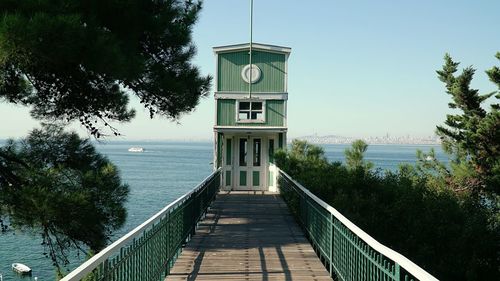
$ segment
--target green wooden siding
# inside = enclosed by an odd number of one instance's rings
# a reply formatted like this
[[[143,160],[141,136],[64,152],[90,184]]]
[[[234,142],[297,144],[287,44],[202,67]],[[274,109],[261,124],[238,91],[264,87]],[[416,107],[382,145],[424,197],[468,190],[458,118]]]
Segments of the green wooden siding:
[[[217,125],[231,126],[235,126],[236,124],[236,111],[235,113],[236,107],[236,100],[232,100],[220,99],[218,100],[217,101]]]
[[[281,54],[254,50],[252,58],[253,64],[257,65],[261,70],[261,78],[257,82],[252,84],[252,92],[285,92],[285,54]],[[247,92],[249,85],[242,79],[241,74],[243,67],[249,64],[249,51],[239,51],[237,52],[220,53],[218,57],[218,91],[241,92]]]
[[[284,109],[285,111],[284,105],[284,101],[282,100],[267,100],[266,103],[266,126],[284,126],[284,120],[285,116]]]
[[[226,171],[226,177],[225,184],[226,186],[230,186],[232,182],[231,177],[231,171]]]
[[[245,171],[240,171],[240,173],[239,182],[240,186],[246,186],[247,184],[247,172]]]
[[[226,142],[226,165],[231,165],[232,163],[232,141],[231,139],[227,139]]]
[[[217,162],[217,168],[221,167],[222,163],[222,145],[223,137],[222,133],[218,133],[217,136],[217,159],[216,164]]]
[[[274,139],[269,139],[268,151],[269,161],[270,163],[274,163],[274,156],[275,150],[274,143]]]
[[[266,122],[262,123],[236,123],[236,100],[224,99],[218,99],[217,102],[217,125],[222,126],[284,126],[285,111],[285,107],[284,100],[266,100]]]
[[[260,184],[260,172],[258,171],[253,171],[252,176],[252,185],[255,186],[259,186]]]

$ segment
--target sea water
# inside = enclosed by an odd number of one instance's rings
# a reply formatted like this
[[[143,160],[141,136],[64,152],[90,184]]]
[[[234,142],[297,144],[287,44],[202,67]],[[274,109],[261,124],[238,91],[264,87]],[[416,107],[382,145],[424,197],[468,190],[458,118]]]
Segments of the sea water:
[[[365,160],[373,163],[375,168],[378,168],[382,170],[397,170],[400,164],[406,163],[409,164],[415,164],[416,160],[416,153],[418,149],[425,153],[429,153],[432,148],[435,152],[436,159],[444,163],[448,163],[448,158],[439,145],[398,145],[392,144],[388,145],[378,144],[373,144],[368,146],[368,148],[365,154]],[[329,161],[337,161],[344,162],[345,158],[344,153],[345,149],[352,147],[348,144],[323,144],[322,146]]]
[[[115,239],[122,236],[146,220],[167,205],[193,188],[212,172],[213,145],[209,143],[148,142],[112,142],[104,144],[97,144],[98,150],[107,156],[120,170],[123,181],[130,186],[130,194],[126,206],[128,213],[126,225],[114,234]],[[39,281],[48,280],[54,280],[55,272],[51,260],[43,256],[44,248],[40,245],[41,241],[40,235],[9,232],[5,234],[0,234],[0,274],[3,274],[4,280],[21,280],[14,272],[10,268],[12,263],[19,262],[26,264],[33,270],[31,279],[37,276]],[[139,146],[146,148],[144,152],[140,153],[128,152],[128,147]],[[73,256],[72,268],[83,261]],[[30,280],[30,278],[23,278],[23,280]]]
[[[113,239],[117,239],[125,234],[167,205],[193,188],[212,172],[213,150],[213,143],[193,142],[109,142],[96,145],[99,151],[106,155],[120,169],[122,178],[130,187],[130,194],[126,206],[128,213],[127,221],[124,227],[115,233]],[[33,280],[37,276],[39,281],[54,280],[55,272],[51,260],[43,256],[44,249],[42,245],[40,236],[36,233],[9,232],[5,234],[0,234],[0,272],[3,276],[3,281],[14,280]],[[438,159],[443,160],[447,159],[438,146],[392,145],[370,145],[366,154],[366,160],[372,161],[377,168],[396,170],[399,163],[414,163],[417,148],[427,152],[431,147],[436,149]],[[323,145],[327,158],[331,161],[344,161],[344,151],[349,145],[336,145]],[[31,267],[33,271],[31,277],[22,278],[13,273],[10,267],[13,262],[21,262]],[[140,153],[128,152],[129,147],[142,147],[146,150]],[[71,268],[75,267],[84,260],[72,256]]]

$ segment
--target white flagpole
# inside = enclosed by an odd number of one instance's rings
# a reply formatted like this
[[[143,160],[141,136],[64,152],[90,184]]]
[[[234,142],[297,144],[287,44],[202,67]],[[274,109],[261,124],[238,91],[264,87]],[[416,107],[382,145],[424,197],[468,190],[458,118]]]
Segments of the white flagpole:
[[[253,71],[252,64],[252,43],[253,23],[253,0],[250,0],[250,32],[249,55],[250,74],[249,75],[249,99],[251,99],[252,95],[252,75]]]

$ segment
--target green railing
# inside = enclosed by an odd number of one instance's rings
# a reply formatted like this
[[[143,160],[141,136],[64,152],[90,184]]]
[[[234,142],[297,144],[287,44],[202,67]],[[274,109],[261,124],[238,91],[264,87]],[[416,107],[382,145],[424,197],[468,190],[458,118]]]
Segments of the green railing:
[[[350,281],[358,280],[411,281],[439,281],[436,278],[400,254],[382,245],[351,222],[336,210],[317,197],[293,179],[283,171],[279,171],[278,180],[279,188],[283,198],[298,221],[319,257],[335,280]]]
[[[183,246],[195,232],[198,221],[203,217],[220,188],[220,169],[213,173],[195,188],[166,207],[142,224],[94,256],[61,280],[66,281],[89,280],[96,281],[144,281],[163,280],[169,273]]]

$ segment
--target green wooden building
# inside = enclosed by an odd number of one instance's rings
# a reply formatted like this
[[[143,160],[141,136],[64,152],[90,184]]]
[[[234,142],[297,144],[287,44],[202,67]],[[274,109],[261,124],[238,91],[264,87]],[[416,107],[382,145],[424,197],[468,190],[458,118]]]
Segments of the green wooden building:
[[[215,143],[214,164],[217,168],[222,166],[223,190],[263,190],[276,191],[276,168],[273,163],[273,155],[276,149],[286,146],[287,118],[287,107],[288,91],[287,84],[288,60],[291,48],[256,43],[252,43],[252,67],[250,67],[250,44],[243,44],[215,47],[216,65],[215,88],[216,116],[214,130]]]

